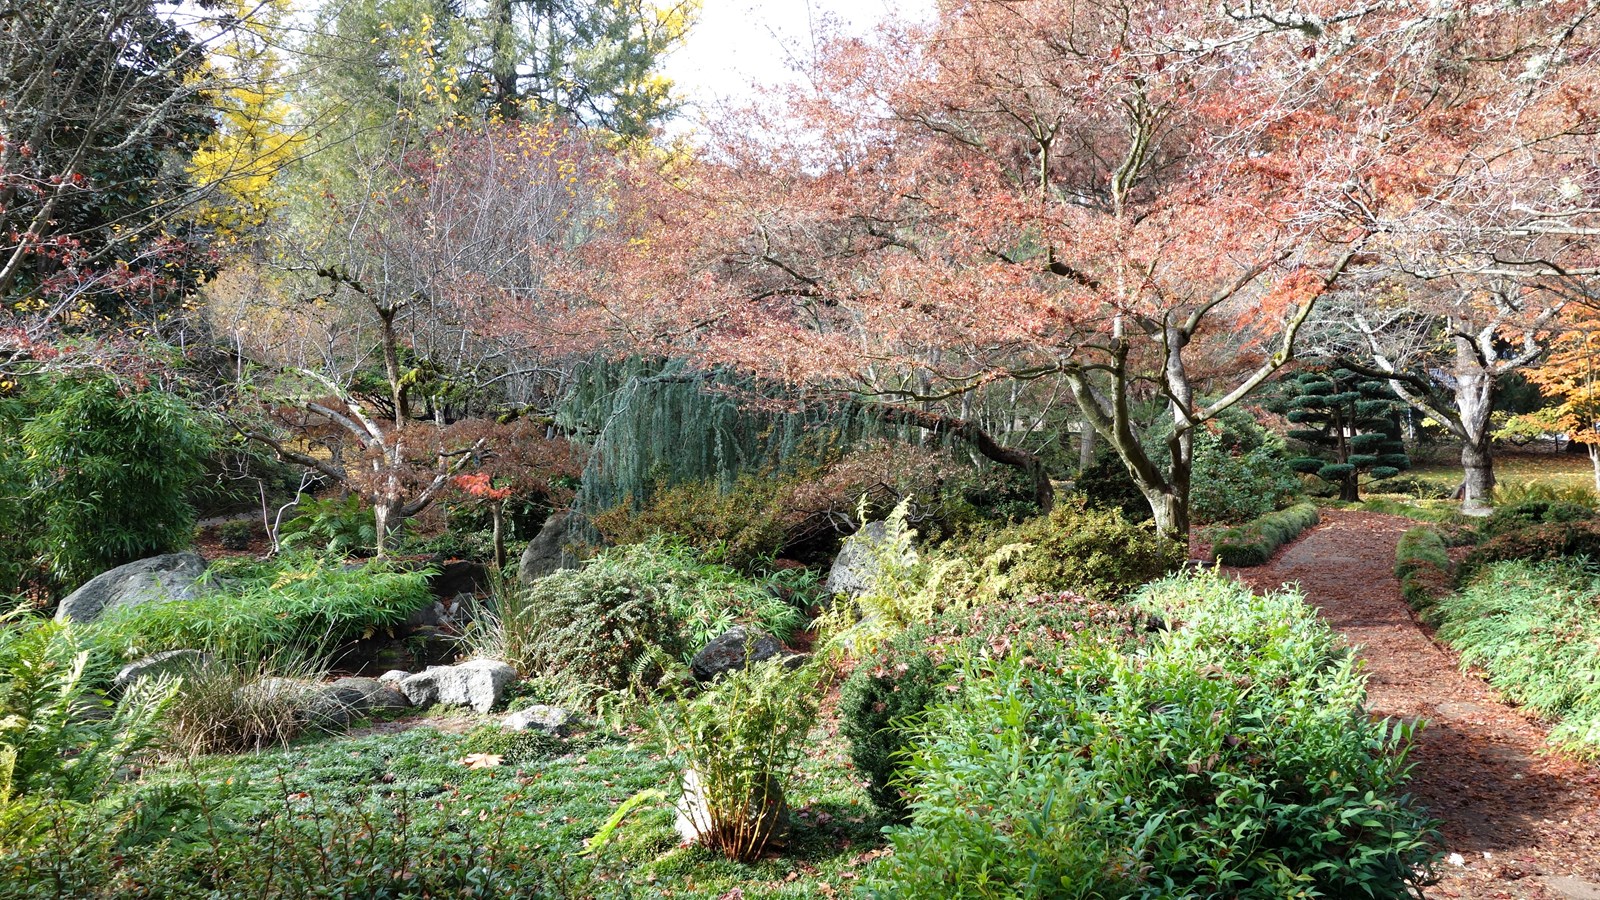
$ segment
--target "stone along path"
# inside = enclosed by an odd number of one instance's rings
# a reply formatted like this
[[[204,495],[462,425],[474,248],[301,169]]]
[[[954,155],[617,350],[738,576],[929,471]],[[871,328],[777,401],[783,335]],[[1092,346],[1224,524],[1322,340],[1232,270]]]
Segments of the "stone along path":
[[[1512,706],[1480,678],[1461,671],[1454,653],[1433,641],[1402,600],[1392,569],[1399,534],[1417,524],[1401,517],[1330,510],[1316,529],[1278,554],[1268,565],[1230,571],[1259,591],[1297,581],[1328,622],[1361,650],[1369,671],[1369,703],[1375,715],[1428,721],[1413,750],[1413,792],[1443,823],[1444,852],[1437,883],[1427,888],[1429,898],[1549,898],[1553,900],[1600,900],[1600,768],[1547,752],[1544,727]]]

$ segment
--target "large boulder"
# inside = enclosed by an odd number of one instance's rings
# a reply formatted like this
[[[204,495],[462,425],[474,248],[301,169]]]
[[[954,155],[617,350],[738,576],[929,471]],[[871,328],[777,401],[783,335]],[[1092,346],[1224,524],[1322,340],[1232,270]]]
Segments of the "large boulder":
[[[875,521],[866,524],[845,540],[831,567],[825,586],[829,593],[852,599],[870,590],[887,562],[891,561],[888,556],[893,550],[887,522]],[[911,550],[906,559],[897,562],[909,564],[916,562],[915,550]]]
[[[323,685],[309,687],[301,699],[302,710],[308,722],[326,727],[347,727],[352,720],[378,712],[394,712],[408,709],[412,704],[395,685],[364,677],[345,677]]]
[[[578,567],[578,559],[566,549],[571,511],[560,511],[548,518],[539,532],[528,544],[519,561],[518,578],[524,585],[561,569],[569,569]]]
[[[119,694],[125,691],[144,678],[159,676],[181,676],[192,672],[211,661],[209,654],[193,649],[180,649],[156,653],[127,664],[118,672],[113,681],[112,692]]]
[[[207,564],[203,557],[193,552],[180,552],[148,558],[123,565],[98,575],[71,593],[59,604],[55,617],[57,621],[92,622],[115,609],[137,606],[145,603],[192,599],[198,592],[197,581],[204,574]]]
[[[423,672],[407,677],[399,683],[399,689],[411,703],[417,706],[426,706],[434,704],[469,706],[479,713],[486,713],[500,701],[506,688],[517,679],[516,671],[505,663],[493,660],[473,660],[453,666],[431,666]]]
[[[709,682],[730,671],[742,670],[752,664],[783,655],[783,648],[773,636],[763,633],[751,631],[743,626],[735,626],[712,640],[692,658],[690,669],[695,679],[702,682]]]

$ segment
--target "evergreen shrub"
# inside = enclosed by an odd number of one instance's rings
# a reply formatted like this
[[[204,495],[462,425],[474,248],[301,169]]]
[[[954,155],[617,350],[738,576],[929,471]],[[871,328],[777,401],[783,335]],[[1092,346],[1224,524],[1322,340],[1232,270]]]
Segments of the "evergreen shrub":
[[[1014,596],[1065,591],[1076,591],[1093,600],[1109,600],[1125,595],[1140,586],[1175,570],[1186,559],[1185,547],[1158,534],[1150,523],[1131,523],[1114,509],[1093,507],[1082,498],[1067,497],[1060,499],[1049,515],[1037,517],[1000,530],[979,544],[969,555],[977,558],[992,557],[1009,547],[1018,548],[998,570],[1008,583],[1008,593]]]
[[[1534,525],[1575,522],[1593,519],[1596,515],[1594,508],[1581,503],[1559,500],[1529,499],[1510,505],[1499,506],[1483,521],[1480,531],[1486,539]]]
[[[234,661],[275,660],[285,665],[324,660],[339,646],[373,632],[401,624],[411,613],[433,602],[427,585],[428,571],[402,571],[376,560],[355,568],[316,556],[288,554],[266,563],[216,563],[209,572],[207,586],[195,599],[146,604],[115,610],[92,626],[93,639],[120,657],[132,658],[172,649],[198,649]]]
[[[924,708],[947,697],[956,674],[948,663],[952,656],[991,646],[1005,652],[1030,652],[1074,640],[1086,632],[1132,641],[1143,633],[1142,620],[1129,608],[1099,604],[1078,595],[1063,593],[999,601],[945,613],[932,622],[912,625],[881,645],[874,654],[859,661],[841,688],[838,710],[841,734],[849,741],[851,762],[868,780],[868,792],[876,806],[892,819],[901,820],[909,814],[908,794],[902,777]]]
[[[1469,583],[1480,569],[1493,563],[1520,560],[1538,561],[1580,556],[1600,561],[1600,521],[1588,519],[1580,521],[1558,522],[1529,526],[1500,534],[1485,541],[1469,553],[1462,561],[1458,570],[1458,578],[1462,584]]]
[[[1251,900],[1294,896],[1408,897],[1427,876],[1433,854],[1426,817],[1402,794],[1413,727],[1369,718],[1359,662],[1309,605],[1291,591],[1258,596],[1230,579],[1201,574],[1167,579],[1146,589],[1139,602],[1176,624],[1134,652],[1088,634],[1048,652],[980,647],[951,658],[966,687],[926,710],[904,782],[911,785],[911,823],[890,831],[895,852],[882,863],[878,896],[966,898],[1009,896],[1116,897],[1230,896]]]
[[[1279,547],[1293,540],[1320,521],[1318,510],[1313,503],[1301,503],[1283,510],[1265,515],[1246,524],[1225,530],[1218,534],[1213,543],[1213,557],[1222,563],[1231,566],[1254,566],[1266,563]]]

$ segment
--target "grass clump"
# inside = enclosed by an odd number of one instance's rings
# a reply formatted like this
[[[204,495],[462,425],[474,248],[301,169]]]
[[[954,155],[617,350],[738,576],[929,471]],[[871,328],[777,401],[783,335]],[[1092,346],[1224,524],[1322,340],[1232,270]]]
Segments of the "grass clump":
[[[1252,566],[1265,564],[1279,547],[1297,538],[1301,533],[1317,524],[1320,520],[1316,506],[1311,503],[1302,503],[1263,516],[1243,525],[1220,532],[1213,543],[1213,555],[1221,563],[1231,566]]]
[[[908,767],[913,796],[911,824],[891,831],[895,853],[884,864],[879,896],[967,898],[1006,896],[1143,897],[1410,896],[1432,859],[1426,818],[1402,795],[1410,728],[1369,719],[1363,707],[1364,683],[1357,660],[1298,594],[1285,592],[1259,597],[1228,579],[1200,574],[1169,579],[1146,588],[1140,603],[1180,624],[1134,651],[1090,634],[1058,645],[1056,652],[967,652],[956,667],[966,687],[930,710]]]
[[[1539,715],[1557,721],[1550,740],[1566,749],[1591,758],[1600,757],[1600,577],[1582,560],[1513,560],[1493,563],[1482,569],[1461,592],[1438,601],[1434,612],[1440,623],[1439,636],[1460,651],[1463,665],[1482,667],[1492,684]]]

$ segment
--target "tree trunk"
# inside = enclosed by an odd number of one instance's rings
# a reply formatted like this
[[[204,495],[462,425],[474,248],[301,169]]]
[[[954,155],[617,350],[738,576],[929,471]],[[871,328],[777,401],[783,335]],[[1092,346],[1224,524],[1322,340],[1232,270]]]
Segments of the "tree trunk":
[[[1172,540],[1177,541],[1187,546],[1190,527],[1189,506],[1186,500],[1169,490],[1147,490],[1141,487],[1141,491],[1144,495],[1151,508],[1155,525],[1158,532]]]
[[[1600,444],[1592,443],[1588,443],[1586,447],[1591,463],[1597,492],[1600,492]]]
[[[382,503],[374,503],[373,507],[375,527],[375,554],[378,559],[385,559],[390,521],[393,510],[390,505]]]
[[[1359,475],[1355,471],[1341,478],[1339,499],[1343,502],[1354,503],[1360,502],[1359,489]]]
[[[506,564],[506,552],[503,534],[503,502],[496,501],[491,505],[494,563],[497,571],[503,570]]]
[[[1080,472],[1093,466],[1095,461],[1095,455],[1097,432],[1091,424],[1085,421],[1080,424],[1079,436],[1080,440],[1079,447],[1079,468]]]
[[[1471,340],[1459,334],[1456,338],[1457,354],[1455,400],[1461,425],[1463,480],[1459,491],[1463,512],[1482,512],[1491,506],[1495,482],[1491,449],[1490,422],[1496,385],[1494,376],[1485,369]]]

